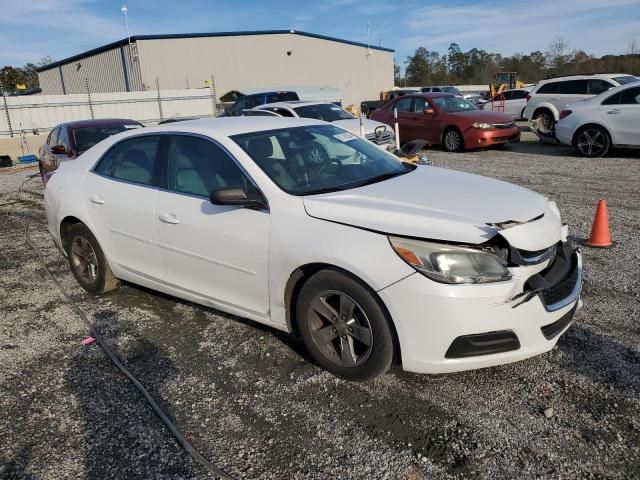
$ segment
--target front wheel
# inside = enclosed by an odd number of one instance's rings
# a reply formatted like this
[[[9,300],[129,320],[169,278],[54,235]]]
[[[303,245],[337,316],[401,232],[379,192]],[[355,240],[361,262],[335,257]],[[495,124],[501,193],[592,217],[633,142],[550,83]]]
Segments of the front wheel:
[[[580,154],[585,157],[601,157],[606,155],[610,151],[611,143],[608,133],[603,128],[596,126],[588,126],[579,131],[576,137],[575,146]]]
[[[373,378],[387,371],[393,360],[394,347],[393,336],[387,315],[375,297],[375,293],[353,278],[336,270],[324,270],[317,273],[304,283],[298,298],[296,313],[298,330],[308,351],[318,364],[335,375],[352,380],[365,380]]]
[[[463,150],[464,146],[463,138],[461,134],[457,129],[453,128],[449,128],[444,132],[443,139],[443,145],[446,151],[451,152],[459,152]]]
[[[113,274],[109,266],[106,258],[98,242],[90,230],[83,223],[76,223],[69,229],[67,243],[65,247],[68,257],[69,264],[73,274],[79,284],[90,293],[95,294],[100,294],[115,289],[118,285],[118,281]]]

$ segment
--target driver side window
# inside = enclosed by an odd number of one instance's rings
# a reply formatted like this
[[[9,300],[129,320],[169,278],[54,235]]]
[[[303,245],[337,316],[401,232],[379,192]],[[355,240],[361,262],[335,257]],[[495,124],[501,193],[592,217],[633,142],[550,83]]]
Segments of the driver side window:
[[[423,113],[424,109],[429,107],[427,106],[429,106],[425,98],[421,97],[416,97],[413,106],[413,111],[416,113]]]

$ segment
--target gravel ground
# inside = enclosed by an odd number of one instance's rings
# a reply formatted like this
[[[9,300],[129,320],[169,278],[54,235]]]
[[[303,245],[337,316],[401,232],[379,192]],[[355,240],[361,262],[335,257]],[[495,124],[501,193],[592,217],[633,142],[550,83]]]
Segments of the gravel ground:
[[[209,459],[239,478],[361,479],[484,478],[640,478],[640,213],[640,160],[637,152],[616,152],[608,159],[586,160],[574,156],[571,149],[540,144],[527,132],[522,143],[495,150],[451,155],[435,148],[428,154],[435,164],[503,179],[543,193],[556,200],[576,240],[587,237],[598,198],[607,198],[615,249],[585,251],[584,308],[551,353],[511,365],[448,375],[416,375],[394,367],[389,373],[369,383],[349,383],[335,378],[311,364],[301,345],[285,335],[245,320],[127,284],[103,297],[91,297],[78,287],[46,231],[41,191],[36,178],[28,184],[23,203],[0,208],[0,439],[0,478],[212,478],[183,451],[133,387],[108,361],[99,347],[79,344],[87,332],[82,322],[65,303],[24,241],[18,220],[29,223],[34,241],[72,296],[93,319],[101,333],[192,442]],[[34,170],[25,169],[12,173],[0,173],[0,204],[16,197],[10,194]]]

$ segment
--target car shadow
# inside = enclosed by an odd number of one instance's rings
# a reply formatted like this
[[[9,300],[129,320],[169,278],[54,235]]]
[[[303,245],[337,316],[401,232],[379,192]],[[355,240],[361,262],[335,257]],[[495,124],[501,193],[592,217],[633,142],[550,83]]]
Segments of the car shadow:
[[[70,362],[65,381],[68,391],[75,396],[77,408],[84,424],[78,436],[84,449],[84,479],[109,478],[145,479],[150,478],[188,478],[194,475],[194,467],[189,458],[150,409],[142,396],[129,381],[111,362],[97,344],[83,346]],[[175,366],[158,347],[141,336],[137,336],[128,346],[126,355],[116,352],[121,361],[136,374],[136,370],[144,371],[144,378],[141,382],[163,409],[162,386],[175,374]],[[114,321],[111,314],[98,314],[95,319],[99,332],[105,323]],[[146,368],[146,363],[153,363],[154,368]]]
[[[579,374],[586,376],[596,383],[606,385],[626,395],[637,397],[640,393],[640,351],[623,345],[608,337],[574,322],[567,332],[563,335],[558,343],[558,347],[564,354],[562,358],[561,365]]]

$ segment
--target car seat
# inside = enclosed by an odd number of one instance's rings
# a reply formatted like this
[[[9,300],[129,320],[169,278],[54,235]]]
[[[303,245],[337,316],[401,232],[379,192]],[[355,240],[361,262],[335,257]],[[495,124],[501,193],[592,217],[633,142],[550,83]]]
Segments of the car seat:
[[[285,161],[278,159],[272,158],[273,152],[273,146],[271,138],[264,136],[253,138],[248,141],[246,150],[249,155],[278,185],[287,190],[292,190],[297,183],[287,170]]]
[[[116,178],[143,184],[151,184],[153,168],[152,162],[145,151],[134,148],[124,152],[122,160],[116,162],[113,175]]]

